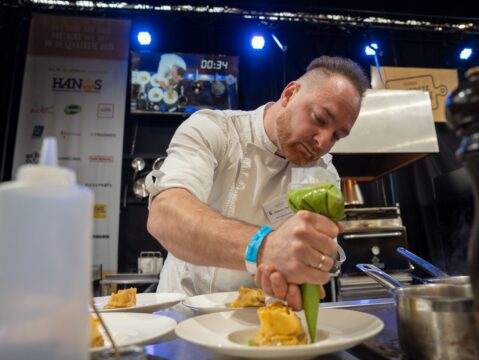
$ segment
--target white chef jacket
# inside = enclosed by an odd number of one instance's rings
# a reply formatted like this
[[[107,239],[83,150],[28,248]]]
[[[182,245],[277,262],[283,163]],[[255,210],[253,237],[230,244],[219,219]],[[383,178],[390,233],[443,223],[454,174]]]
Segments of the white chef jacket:
[[[265,225],[274,227],[267,217],[263,208],[264,204],[280,196],[286,197],[287,188],[291,178],[291,168],[295,166],[284,158],[275,155],[277,148],[268,137],[264,128],[263,117],[266,104],[253,111],[224,111],[202,110],[195,113],[180,126],[174,135],[167,151],[168,155],[160,170],[154,171],[147,177],[147,187],[150,193],[150,199],[163,190],[170,188],[183,188],[189,191],[199,199],[225,216],[260,226]],[[252,276],[248,272],[212,267],[200,266],[185,262],[169,253],[161,272],[158,291],[165,292],[180,292],[190,296],[207,293],[238,290],[239,286],[255,286]],[[340,179],[332,163],[332,156],[328,153],[308,166],[320,166],[328,170],[339,183]]]

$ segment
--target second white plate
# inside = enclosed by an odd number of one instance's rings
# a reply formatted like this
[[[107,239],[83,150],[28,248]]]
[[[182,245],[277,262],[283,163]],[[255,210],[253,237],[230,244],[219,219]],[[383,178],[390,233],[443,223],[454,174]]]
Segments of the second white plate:
[[[136,306],[127,308],[105,309],[102,308],[108,303],[109,296],[97,297],[94,298],[95,304],[99,312],[137,312],[150,313],[167,308],[183,300],[187,296],[180,293],[141,293],[136,295]]]
[[[229,308],[228,304],[232,302],[238,295],[238,291],[234,291],[230,292],[226,292],[214,293],[188,297],[182,301],[182,304],[194,310],[199,311],[203,313],[209,313],[232,310],[236,310],[233,308]]]

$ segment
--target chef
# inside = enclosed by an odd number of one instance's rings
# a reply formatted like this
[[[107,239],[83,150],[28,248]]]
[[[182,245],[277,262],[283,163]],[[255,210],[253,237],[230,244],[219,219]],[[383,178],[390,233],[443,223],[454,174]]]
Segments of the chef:
[[[306,211],[290,214],[285,200],[292,168],[318,166],[327,170],[340,183],[329,151],[335,143],[349,134],[359,114],[362,98],[369,82],[358,64],[346,58],[321,56],[310,63],[305,74],[286,85],[279,98],[252,111],[220,111],[204,110],[196,112],[178,128],[168,148],[168,156],[160,169],[148,175],[147,184],[150,195],[148,230],[169,252],[160,276],[158,292],[181,292],[190,296],[207,293],[237,290],[240,285],[254,286],[254,282],[269,294],[285,300],[295,309],[301,309],[301,297],[298,283],[324,284],[329,281],[328,271],[333,265],[337,247],[335,239],[340,230],[339,225],[321,215]]]

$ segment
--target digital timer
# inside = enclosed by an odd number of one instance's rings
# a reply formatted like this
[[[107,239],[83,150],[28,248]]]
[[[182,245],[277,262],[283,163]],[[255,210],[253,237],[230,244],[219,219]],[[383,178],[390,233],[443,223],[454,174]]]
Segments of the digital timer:
[[[218,70],[224,69],[227,70],[229,65],[228,61],[222,60],[202,59],[200,65],[201,69]]]

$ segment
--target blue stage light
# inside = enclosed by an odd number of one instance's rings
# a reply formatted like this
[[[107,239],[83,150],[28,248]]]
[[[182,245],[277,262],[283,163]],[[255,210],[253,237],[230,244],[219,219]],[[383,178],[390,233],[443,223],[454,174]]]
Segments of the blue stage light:
[[[259,50],[263,49],[263,48],[265,44],[265,40],[263,36],[259,35],[254,35],[251,41],[251,45],[253,48],[254,49]]]
[[[463,48],[460,53],[460,59],[463,60],[468,60],[472,54],[473,52],[472,48]]]
[[[152,38],[149,32],[143,31],[142,31],[138,33],[137,37],[139,44],[145,46],[150,44],[152,40]]]
[[[377,55],[376,54],[377,49],[378,51],[378,45],[375,43],[371,43],[371,44],[366,46],[365,49],[365,51],[366,55],[371,56]]]

